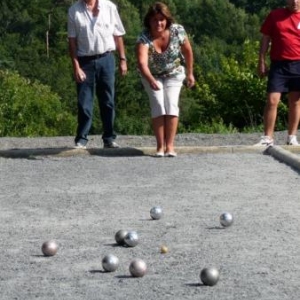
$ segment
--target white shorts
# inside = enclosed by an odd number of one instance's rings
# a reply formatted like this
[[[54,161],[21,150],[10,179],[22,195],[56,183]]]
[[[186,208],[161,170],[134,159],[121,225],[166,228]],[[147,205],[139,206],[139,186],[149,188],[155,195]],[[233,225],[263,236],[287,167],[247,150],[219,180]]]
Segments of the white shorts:
[[[186,78],[185,73],[174,75],[175,76],[160,78],[156,78],[157,82],[161,83],[161,89],[157,91],[153,90],[147,80],[142,77],[142,82],[144,86],[145,90],[148,95],[150,101],[151,113],[151,117],[154,118],[165,115],[179,116],[179,107],[178,107],[180,92],[183,84],[183,80]]]

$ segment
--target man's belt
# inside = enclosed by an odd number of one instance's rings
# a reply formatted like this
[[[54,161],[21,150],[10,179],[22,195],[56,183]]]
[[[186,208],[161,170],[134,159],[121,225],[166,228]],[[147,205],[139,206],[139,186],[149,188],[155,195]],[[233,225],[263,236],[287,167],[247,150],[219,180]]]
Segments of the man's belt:
[[[88,56],[82,56],[78,57],[78,59],[86,61],[95,60],[106,56],[112,52],[110,51],[108,51],[101,54],[99,54]]]

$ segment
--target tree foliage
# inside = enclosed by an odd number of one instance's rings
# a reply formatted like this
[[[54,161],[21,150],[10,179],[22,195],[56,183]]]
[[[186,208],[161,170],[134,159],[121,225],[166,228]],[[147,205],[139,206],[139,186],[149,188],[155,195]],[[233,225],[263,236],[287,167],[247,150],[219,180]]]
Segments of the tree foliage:
[[[265,100],[265,81],[256,77],[256,68],[260,25],[270,9],[284,5],[286,1],[274,0],[265,1],[235,0],[164,0],[171,10],[177,22],[183,24],[188,33],[193,47],[195,59],[195,74],[197,83],[194,89],[183,88],[180,103],[181,111],[179,128],[180,132],[214,132],[239,131],[260,128],[262,121],[262,113]],[[16,1],[2,0],[0,7],[0,136],[19,135],[43,135],[74,134],[76,127],[76,116],[77,112],[75,83],[73,79],[71,62],[68,54],[67,39],[67,9],[76,0],[20,0]],[[126,30],[125,40],[129,71],[127,77],[121,78],[117,73],[116,94],[116,105],[117,109],[116,130],[121,134],[151,134],[150,110],[147,96],[143,89],[136,69],[135,46],[136,39],[142,28],[144,16],[152,0],[113,0],[117,5]],[[98,107],[95,104],[94,119],[91,133],[96,134],[102,131]],[[277,128],[285,127],[287,106],[283,102],[280,107]]]
[[[43,85],[36,81],[32,82],[31,80],[22,78],[19,74],[11,71],[0,71],[0,136],[15,136],[60,135],[70,135],[74,133],[75,118],[65,108],[59,96],[52,92],[48,86]]]

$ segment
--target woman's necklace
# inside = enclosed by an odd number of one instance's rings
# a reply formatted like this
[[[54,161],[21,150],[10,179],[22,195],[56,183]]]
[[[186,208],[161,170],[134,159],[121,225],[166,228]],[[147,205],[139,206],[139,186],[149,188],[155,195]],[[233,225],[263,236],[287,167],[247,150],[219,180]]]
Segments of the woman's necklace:
[[[153,43],[155,48],[157,52],[164,52],[168,47],[170,36],[169,30],[168,29],[164,31],[164,32],[157,36],[154,35],[153,39]]]

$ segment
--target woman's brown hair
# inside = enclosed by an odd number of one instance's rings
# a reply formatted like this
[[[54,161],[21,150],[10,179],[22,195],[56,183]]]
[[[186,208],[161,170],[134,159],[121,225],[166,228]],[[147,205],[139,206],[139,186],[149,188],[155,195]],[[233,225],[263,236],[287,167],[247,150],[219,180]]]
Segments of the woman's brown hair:
[[[161,14],[162,15],[166,18],[167,22],[166,28],[168,28],[174,23],[174,19],[167,5],[161,2],[157,2],[155,3],[149,7],[148,11],[144,18],[144,25],[149,31],[150,29],[150,22],[151,18],[157,14]]]

